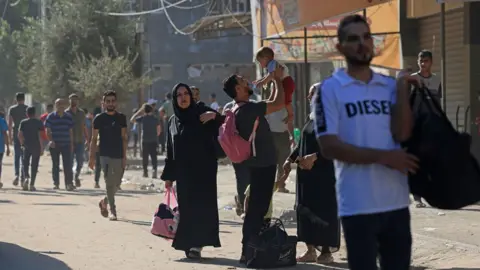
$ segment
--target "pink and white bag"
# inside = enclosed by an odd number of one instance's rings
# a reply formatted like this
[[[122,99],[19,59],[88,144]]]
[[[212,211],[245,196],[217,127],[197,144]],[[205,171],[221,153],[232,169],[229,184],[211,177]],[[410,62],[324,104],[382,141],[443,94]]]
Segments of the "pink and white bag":
[[[151,226],[151,234],[168,239],[174,239],[177,229],[179,221],[179,217],[178,204],[175,192],[173,189],[170,188],[166,190],[164,202],[160,204],[156,212],[155,212]]]

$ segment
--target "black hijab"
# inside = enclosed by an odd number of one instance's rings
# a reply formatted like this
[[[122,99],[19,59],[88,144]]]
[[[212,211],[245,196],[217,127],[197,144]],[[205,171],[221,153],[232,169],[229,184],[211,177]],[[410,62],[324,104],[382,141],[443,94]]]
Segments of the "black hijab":
[[[173,100],[172,101],[174,113],[175,117],[179,120],[180,123],[185,123],[193,121],[199,121],[198,117],[197,106],[197,105],[193,98],[193,94],[190,88],[187,84],[181,83],[177,83],[179,84],[175,85],[172,91]],[[190,97],[190,104],[188,108],[181,108],[178,103],[177,98],[178,90],[183,87],[187,90],[187,92]]]

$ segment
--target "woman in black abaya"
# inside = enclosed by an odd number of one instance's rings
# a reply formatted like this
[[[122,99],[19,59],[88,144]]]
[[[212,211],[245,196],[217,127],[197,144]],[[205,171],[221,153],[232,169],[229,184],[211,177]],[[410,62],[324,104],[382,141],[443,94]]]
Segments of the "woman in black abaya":
[[[285,173],[288,175],[291,169],[291,165],[294,161],[298,164],[297,171],[297,196],[296,200],[298,241],[307,243],[307,251],[300,256],[296,261],[303,262],[315,262],[323,264],[333,262],[333,258],[332,253],[338,251],[340,244],[340,227],[338,218],[335,185],[335,178],[333,162],[323,157],[316,139],[312,115],[310,115],[303,129],[299,143],[285,163],[284,165]],[[311,100],[315,90],[313,85],[309,92],[308,99]],[[316,217],[328,223],[327,227],[323,225],[315,221]],[[320,251],[318,258],[316,250]]]
[[[164,169],[161,178],[165,183],[166,188],[171,188],[172,182],[176,180],[176,186],[180,218],[175,237],[172,245],[175,249],[185,251],[186,256],[191,259],[201,259],[201,249],[207,246],[220,247],[219,232],[219,220],[217,200],[217,159],[215,142],[219,127],[224,119],[220,115],[204,105],[195,103],[189,86],[185,84],[177,84],[173,90],[173,101],[174,115],[169,119],[167,133],[167,152]]]

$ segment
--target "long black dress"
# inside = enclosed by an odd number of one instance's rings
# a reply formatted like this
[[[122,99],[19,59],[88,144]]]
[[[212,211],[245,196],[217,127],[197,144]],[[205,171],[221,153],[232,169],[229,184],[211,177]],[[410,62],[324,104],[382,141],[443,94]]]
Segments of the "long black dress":
[[[298,210],[300,205],[309,209],[317,216],[329,224],[327,227],[321,227],[311,222],[311,218],[303,213],[297,212],[297,231],[299,241],[304,242],[308,245],[312,245],[319,249],[323,247],[329,247],[332,252],[338,251],[340,245],[340,230],[337,209],[337,204],[335,188],[335,178],[333,162],[324,158],[321,154],[314,131],[313,121],[309,119],[303,129],[299,144],[292,152],[290,159],[294,160],[298,157],[302,157],[316,152],[318,157],[311,170],[304,170],[299,167],[297,169],[297,179],[296,208]]]
[[[173,103],[175,114],[169,120],[166,140],[167,144],[167,155],[165,161],[165,166],[161,178],[163,180],[176,181],[177,196],[179,208],[180,219],[175,238],[172,245],[175,249],[187,251],[193,248],[201,248],[207,246],[220,247],[219,230],[219,219],[217,197],[217,160],[215,152],[215,136],[223,118],[217,115],[216,120],[202,124],[199,119],[200,114],[211,109],[203,105],[198,105],[192,102],[189,108],[180,110],[175,97]],[[174,97],[177,95],[174,90]],[[174,89],[178,89],[181,85]]]

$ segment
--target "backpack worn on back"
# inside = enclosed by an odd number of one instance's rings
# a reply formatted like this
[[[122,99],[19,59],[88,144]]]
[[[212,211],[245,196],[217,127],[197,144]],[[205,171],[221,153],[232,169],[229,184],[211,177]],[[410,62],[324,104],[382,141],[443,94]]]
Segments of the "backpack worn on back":
[[[252,156],[256,156],[255,147],[255,138],[256,130],[259,123],[258,116],[256,120],[255,120],[252,132],[248,140],[243,139],[239,134],[236,125],[236,118],[235,113],[244,103],[236,104],[232,110],[228,110],[225,112],[226,118],[219,130],[218,142],[219,142],[227,157],[234,163],[240,163],[248,159]]]

